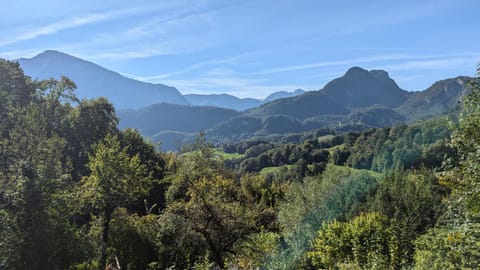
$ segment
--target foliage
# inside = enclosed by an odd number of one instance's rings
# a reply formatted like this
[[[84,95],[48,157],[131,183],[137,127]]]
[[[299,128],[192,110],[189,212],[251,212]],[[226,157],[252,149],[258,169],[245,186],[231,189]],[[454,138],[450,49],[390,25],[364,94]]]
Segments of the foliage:
[[[417,249],[415,255],[416,269],[425,269],[430,266],[446,269],[475,269],[479,267],[480,258],[479,235],[480,191],[478,185],[480,179],[478,173],[480,159],[478,150],[480,146],[479,142],[480,98],[480,89],[479,78],[470,80],[470,93],[464,97],[462,106],[457,123],[453,125],[452,144],[458,149],[460,158],[458,164],[450,164],[453,168],[443,174],[443,181],[452,188],[452,194],[449,200],[449,207],[436,228],[430,230],[416,241]]]
[[[273,232],[261,231],[261,232],[250,235],[242,241],[240,241],[235,245],[236,254],[232,255],[227,259],[228,263],[232,268],[237,267],[240,269],[255,269],[261,267],[265,263],[268,258],[268,256],[274,252],[278,245],[280,240],[280,234]]]
[[[419,168],[423,165],[433,168],[441,168],[443,160],[450,158],[455,160],[456,154],[455,150],[448,146],[446,142],[450,132],[446,120],[440,118],[409,126],[401,125],[390,128],[373,129],[362,132],[349,149],[350,155],[345,163],[353,168],[370,169],[378,171],[387,171],[398,165],[408,168]]]
[[[478,269],[480,266],[480,249],[478,245],[480,241],[480,227],[478,223],[472,223],[468,224],[464,224],[458,227],[452,228],[445,228],[431,229],[425,234],[418,238],[415,242],[416,249],[415,254],[415,265],[414,269],[424,270],[425,269]]]
[[[470,80],[470,92],[463,100],[463,105],[459,116],[458,123],[452,136],[452,144],[458,148],[461,158],[459,164],[455,170],[451,180],[454,187],[454,194],[466,209],[469,215],[479,216],[480,212],[480,189],[478,183],[480,179],[479,169],[480,159],[480,127],[480,78]]]
[[[178,225],[181,234],[188,236],[183,239],[184,243],[179,243],[184,250],[190,251],[187,255],[195,261],[197,261],[206,256],[208,260],[223,269],[228,254],[235,254],[234,248],[237,242],[256,232],[263,219],[261,214],[273,197],[268,194],[268,185],[266,191],[252,187],[252,181],[242,180],[243,186],[239,186],[237,182],[233,179],[233,175],[218,161],[211,158],[211,151],[197,151],[183,157],[175,174],[170,177],[171,185],[167,192],[168,205],[166,211],[162,214],[163,218],[182,220]],[[199,244],[207,249],[200,250],[194,247]],[[260,192],[257,196],[253,192]],[[199,145],[200,149],[204,146]]]
[[[156,236],[159,230],[158,225],[157,216],[153,214],[148,214],[144,216],[139,216],[136,214],[130,215],[125,208],[117,208],[112,215],[111,226],[111,253],[116,255],[121,269],[147,269],[151,263],[157,262],[158,247],[156,245]]]
[[[369,194],[375,190],[377,183],[376,178],[366,172],[356,171],[346,168],[335,167],[330,165],[321,176],[308,178],[302,183],[295,183],[290,186],[285,195],[285,201],[279,205],[278,219],[281,227],[284,244],[279,247],[279,252],[273,255],[269,264],[273,267],[290,268],[298,262],[303,255],[304,251],[308,249],[309,245],[324,222],[328,222],[334,219],[343,220],[348,216],[357,214],[362,201],[365,202]]]
[[[112,215],[116,207],[125,207],[139,198],[148,194],[150,188],[152,183],[150,175],[148,175],[145,165],[141,163],[138,155],[131,157],[127,154],[127,148],[122,148],[117,136],[108,135],[102,141],[95,146],[94,154],[90,157],[89,168],[92,173],[88,176],[83,178],[77,190],[77,199],[80,207],[89,212],[94,213],[100,213],[103,215],[102,238],[102,246],[100,262],[100,267],[104,267],[107,262],[107,249],[109,245],[110,223]]]
[[[356,266],[362,269],[388,269],[390,262],[390,248],[392,240],[391,233],[389,226],[389,219],[385,216],[376,212],[362,214],[348,222],[342,222],[334,221],[324,224],[315,240],[312,251],[308,253],[308,257],[312,260],[313,267],[332,269],[345,268],[347,265]]]
[[[425,169],[417,172],[408,173],[401,169],[396,169],[386,175],[385,179],[381,183],[376,193],[371,207],[374,211],[378,211],[389,218],[390,222],[391,237],[395,240],[395,246],[391,247],[390,254],[391,266],[396,269],[400,269],[406,267],[410,267],[413,263],[413,258],[414,248],[413,241],[427,229],[433,227],[441,214],[445,211],[445,207],[442,201],[448,193],[447,189],[439,184],[437,179],[432,172]]]

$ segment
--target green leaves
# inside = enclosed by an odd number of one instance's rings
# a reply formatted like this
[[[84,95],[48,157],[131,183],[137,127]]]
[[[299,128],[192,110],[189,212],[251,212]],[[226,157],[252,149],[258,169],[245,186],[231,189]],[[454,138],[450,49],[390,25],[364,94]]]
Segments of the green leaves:
[[[431,229],[415,241],[417,249],[415,253],[416,269],[478,269],[480,260],[480,205],[480,84],[479,77],[469,81],[470,93],[463,98],[461,110],[459,115],[458,122],[453,125],[454,129],[452,136],[452,145],[458,149],[460,158],[459,164],[444,174],[443,181],[452,188],[452,194],[449,200],[449,207],[444,216],[443,221],[437,228]]]
[[[127,149],[121,147],[118,137],[107,134],[107,137],[95,146],[94,154],[90,156],[89,166],[91,173],[89,176],[83,178],[78,190],[81,200],[84,204],[89,205],[94,209],[102,210],[107,207],[123,207],[147,194],[152,184],[152,180],[146,169],[145,165],[141,163],[138,155],[131,157],[127,154]]]
[[[452,144],[458,148],[460,156],[460,163],[458,167],[454,169],[454,174],[450,181],[454,188],[454,194],[465,208],[467,215],[473,215],[478,217],[480,213],[480,131],[480,78],[475,78],[470,81],[470,93],[464,97],[462,104],[462,108],[456,128],[452,136]]]
[[[183,249],[173,252],[178,255],[186,251],[190,251],[189,257],[201,262],[205,256],[212,262],[223,269],[228,254],[235,254],[236,243],[245,239],[259,230],[257,221],[262,209],[254,207],[256,202],[249,201],[253,194],[249,194],[247,189],[242,189],[231,173],[216,160],[210,158],[209,151],[197,151],[183,157],[175,174],[170,177],[171,185],[168,191],[168,205],[160,220],[178,220],[176,223],[180,231],[179,234],[184,236],[181,242],[173,243],[169,242],[163,243],[173,249],[180,244]],[[204,248],[199,250],[198,245]]]
[[[424,235],[418,238],[415,242],[416,249],[415,256],[415,260],[416,264],[414,269],[422,270],[433,269],[478,269],[480,266],[480,225],[477,223],[467,223],[455,228],[443,228],[431,229]]]
[[[349,222],[339,222],[334,220],[330,223],[325,223],[315,239],[312,252],[308,252],[307,256],[312,260],[312,265],[319,268],[336,269],[342,265],[348,264],[359,267],[363,269],[387,269],[390,260],[389,247],[392,243],[391,232],[389,228],[389,221],[387,217],[377,212],[371,212],[373,213],[361,214]]]

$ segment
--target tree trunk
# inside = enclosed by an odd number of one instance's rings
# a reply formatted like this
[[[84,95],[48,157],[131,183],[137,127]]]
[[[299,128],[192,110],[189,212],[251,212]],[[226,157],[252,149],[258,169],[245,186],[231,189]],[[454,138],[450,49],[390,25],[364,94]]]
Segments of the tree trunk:
[[[108,207],[107,207],[104,212],[104,219],[102,235],[102,243],[101,256],[99,264],[99,270],[105,270],[107,261],[107,250],[109,239],[110,222],[112,213],[113,211]]]
[[[225,269],[225,265],[224,260],[222,253],[224,252],[221,251],[217,251],[215,255],[214,253],[215,261],[216,263],[220,270],[221,269]]]

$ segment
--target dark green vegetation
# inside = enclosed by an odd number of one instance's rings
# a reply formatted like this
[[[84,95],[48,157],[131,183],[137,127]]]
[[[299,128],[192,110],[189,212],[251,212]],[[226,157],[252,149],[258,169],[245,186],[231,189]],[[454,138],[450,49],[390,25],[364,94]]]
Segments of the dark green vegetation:
[[[119,116],[122,120],[120,127],[125,128],[135,126],[141,126],[140,131],[146,136],[152,136],[161,131],[197,132],[201,130],[205,130],[210,128],[219,122],[224,121],[240,114],[233,110],[214,107],[209,107],[178,105],[164,103],[152,105],[138,110],[119,110]]]
[[[461,108],[449,120],[439,118],[407,125],[344,132],[325,128],[295,134],[257,138],[226,143],[222,148],[212,148],[202,132],[178,154],[159,152],[134,129],[119,130],[114,108],[106,99],[80,100],[75,97],[75,84],[69,79],[34,81],[24,75],[18,64],[0,60],[0,211],[0,269],[107,269],[212,269],[478,269],[480,262],[480,192],[479,188],[480,108],[480,80],[469,79],[470,93],[464,97]],[[250,125],[262,124],[250,116],[238,116],[236,121]],[[276,122],[295,120],[273,116],[266,126],[277,130]],[[225,132],[236,132],[225,126]]]

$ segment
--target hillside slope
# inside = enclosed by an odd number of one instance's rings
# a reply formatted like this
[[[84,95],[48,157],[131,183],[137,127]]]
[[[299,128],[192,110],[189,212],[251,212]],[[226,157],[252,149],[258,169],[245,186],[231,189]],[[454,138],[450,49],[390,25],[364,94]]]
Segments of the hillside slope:
[[[151,136],[160,132],[165,131],[199,132],[210,128],[218,123],[239,115],[237,111],[222,108],[203,106],[192,106],[161,103],[152,105],[139,109],[119,110],[118,115],[120,119],[119,127],[123,129],[130,127],[137,128],[146,136]]]
[[[239,98],[231,95],[225,94],[213,94],[209,95],[191,94],[187,94],[185,97],[191,105],[200,106],[213,106],[223,108],[232,109],[238,111],[242,111],[259,106],[262,102],[261,100],[252,98]]]
[[[453,110],[457,107],[462,96],[464,95],[467,88],[467,81],[472,78],[460,76],[455,78],[438,81],[424,91],[415,93],[407,100],[395,110],[404,115],[410,121],[425,119],[445,114]]]
[[[128,78],[95,64],[67,54],[49,50],[29,59],[23,58],[18,60],[22,68],[26,74],[35,79],[59,78],[63,75],[73,80],[77,86],[77,95],[82,98],[92,98],[102,96],[106,97],[118,108],[137,108],[144,107],[151,104],[164,102],[167,103],[187,105],[189,103],[176,88],[160,84],[155,84],[143,82]]]

